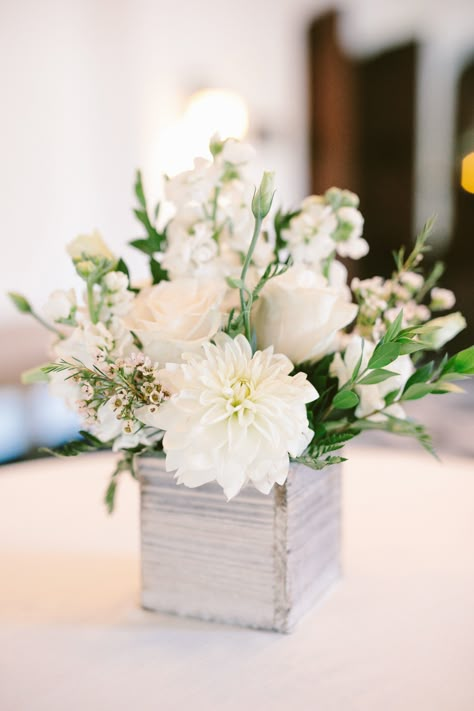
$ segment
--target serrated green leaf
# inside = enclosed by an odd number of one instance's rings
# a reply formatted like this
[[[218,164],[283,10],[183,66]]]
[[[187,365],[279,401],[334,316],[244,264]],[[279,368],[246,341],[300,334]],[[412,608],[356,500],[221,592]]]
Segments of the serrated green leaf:
[[[357,406],[359,403],[359,397],[355,392],[350,390],[341,391],[336,394],[333,400],[333,406],[338,409],[350,409]]]
[[[400,354],[401,346],[397,343],[391,342],[389,343],[384,343],[377,345],[372,356],[369,361],[367,367],[368,370],[372,370],[382,368],[397,359]]]

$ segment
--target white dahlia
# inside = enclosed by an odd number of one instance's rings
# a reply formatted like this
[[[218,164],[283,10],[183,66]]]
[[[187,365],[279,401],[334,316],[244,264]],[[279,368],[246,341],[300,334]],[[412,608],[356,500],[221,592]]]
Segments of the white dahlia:
[[[273,347],[253,354],[250,345],[244,336],[239,335],[234,339],[220,332],[215,338],[215,345],[208,342],[203,345],[200,353],[187,355],[183,364],[168,364],[162,376],[167,388],[173,396],[152,413],[146,408],[136,414],[143,423],[166,430],[163,441],[167,471],[176,471],[177,484],[195,487],[216,480],[229,500],[236,495],[246,483],[250,482],[261,492],[268,494],[275,482],[283,485],[288,473],[290,455],[295,457],[301,454],[310,441],[313,434],[308,424],[305,404],[316,399],[319,395],[302,372],[292,376],[293,365],[286,356],[273,353]]]

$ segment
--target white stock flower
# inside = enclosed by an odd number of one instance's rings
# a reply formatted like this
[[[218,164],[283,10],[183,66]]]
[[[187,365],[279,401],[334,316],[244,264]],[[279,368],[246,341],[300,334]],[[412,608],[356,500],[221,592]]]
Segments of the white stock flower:
[[[254,148],[249,144],[230,138],[225,141],[221,152],[219,153],[218,158],[220,158],[224,161],[236,165],[244,165],[249,163],[255,158],[256,152]]]
[[[263,493],[268,493],[276,482],[283,485],[288,474],[289,454],[294,457],[301,454],[314,435],[308,425],[305,404],[317,398],[318,394],[302,372],[290,377],[293,365],[284,355],[274,353],[272,348],[253,354],[250,345],[243,335],[234,340],[222,333],[215,338],[216,344],[205,343],[200,353],[187,356],[186,362],[180,365],[168,365],[163,377],[169,376],[169,390],[174,394],[151,415],[144,410],[142,417],[145,424],[166,430],[163,441],[167,471],[176,471],[177,484],[195,487],[216,480],[229,500],[236,495],[246,483],[250,482]]]
[[[112,261],[115,261],[115,257],[106,244],[98,231],[97,230],[87,235],[80,235],[67,245],[67,251],[71,258],[75,260],[80,260],[84,255],[88,257],[97,257],[106,258]]]
[[[448,310],[452,308],[455,304],[456,298],[454,294],[451,290],[442,288],[434,287],[431,291],[431,302],[430,307],[434,310]]]
[[[355,411],[356,416],[361,418],[370,415],[369,419],[378,420],[383,419],[386,414],[402,419],[406,417],[404,410],[398,403],[385,407],[385,398],[390,392],[401,389],[414,371],[414,367],[408,354],[399,357],[387,366],[389,370],[398,374],[377,384],[357,385],[355,391],[361,400]],[[339,388],[343,386],[351,377],[363,351],[360,374],[366,369],[375,348],[375,344],[358,336],[351,336],[344,355],[336,353],[330,367],[331,374],[339,379]]]
[[[133,339],[130,333],[119,319],[113,318],[107,328],[103,323],[93,324],[89,321],[85,321],[75,328],[68,338],[57,341],[53,348],[55,357],[63,359],[69,362],[79,361],[89,368],[93,367],[97,360],[97,354],[101,352],[116,357],[126,357],[133,351]]]
[[[355,207],[345,206],[338,209],[336,213],[339,223],[338,229],[336,235],[336,250],[338,255],[342,257],[348,257],[355,260],[359,259],[367,254],[369,250],[369,246],[366,240],[362,236],[364,221],[361,213]],[[338,235],[343,235],[343,237],[338,237]]]
[[[223,271],[218,259],[218,245],[212,234],[212,229],[209,223],[201,221],[196,222],[192,225],[191,232],[189,225],[177,218],[169,225],[168,246],[161,259],[161,265],[166,269],[173,280],[182,277],[219,277]]]
[[[130,333],[118,318],[113,318],[109,324],[108,329],[103,323],[93,324],[89,321],[85,321],[75,328],[68,338],[57,341],[53,347],[53,355],[56,360],[61,359],[73,364],[81,363],[86,367],[91,369],[101,361],[97,360],[108,355],[114,358],[129,356],[134,349],[133,339]],[[69,377],[70,372],[50,373],[49,380],[50,391],[53,396],[65,399],[71,408],[77,409],[77,404],[81,397],[80,389],[73,379]]]
[[[134,298],[134,294],[128,288],[128,278],[124,273],[118,272],[109,272],[104,278],[103,283],[102,296],[102,306],[100,310],[100,320],[104,322],[108,322],[112,316],[125,316],[131,308]]]
[[[182,278],[169,282],[163,281],[156,285],[142,290],[135,299],[131,310],[125,320],[126,325],[135,332],[143,345],[143,352],[153,360],[163,364],[167,362],[179,362],[183,352],[192,352],[198,350],[202,343],[212,338],[220,328],[222,319],[221,306],[226,288],[222,281],[212,280],[202,281],[190,278]]]
[[[71,314],[71,311],[77,307],[76,295],[74,289],[70,289],[68,290],[56,290],[51,293],[44,308],[44,313],[47,319],[53,321],[68,319]]]
[[[325,204],[320,196],[311,196],[302,201],[301,212],[291,220],[288,228],[282,231],[282,238],[288,243],[288,250],[295,263],[302,263],[308,266],[317,265],[335,251],[335,246],[332,236],[337,227],[337,221],[331,207]]]
[[[176,205],[179,206],[189,203],[201,204],[207,202],[215,184],[218,173],[217,167],[211,162],[203,158],[195,158],[193,169],[180,173],[173,177],[169,178],[165,181],[164,190],[165,198]]]
[[[335,350],[339,331],[353,321],[357,313],[357,305],[348,302],[345,288],[329,287],[325,278],[311,270],[295,265],[282,275],[269,281],[263,289],[253,317],[253,323],[256,330],[258,347],[263,349],[273,345],[276,352],[283,353],[295,364],[307,361],[314,361]]]

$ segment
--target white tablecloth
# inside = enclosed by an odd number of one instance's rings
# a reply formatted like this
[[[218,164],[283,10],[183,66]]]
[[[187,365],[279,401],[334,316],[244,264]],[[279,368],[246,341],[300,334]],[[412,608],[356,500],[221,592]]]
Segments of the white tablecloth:
[[[474,711],[474,469],[471,461],[449,457],[442,466],[424,454],[405,454],[387,449],[354,449],[344,475],[344,579],[301,624],[291,637],[145,613],[138,606],[139,576],[138,492],[135,483],[125,478],[118,494],[118,510],[112,518],[107,516],[100,502],[112,464],[111,455],[95,455],[63,461],[44,460],[0,468],[0,711],[181,711],[185,709],[231,711],[283,711]]]

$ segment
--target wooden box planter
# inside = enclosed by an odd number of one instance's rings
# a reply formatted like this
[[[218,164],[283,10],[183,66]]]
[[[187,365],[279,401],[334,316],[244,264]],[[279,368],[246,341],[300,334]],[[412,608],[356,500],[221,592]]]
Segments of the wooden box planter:
[[[214,483],[193,489],[177,486],[172,474],[164,472],[164,459],[157,457],[144,457],[140,459],[141,505],[142,605],[146,609],[255,628],[288,632],[340,575],[341,509],[341,472],[337,465],[317,472],[299,464],[292,464],[286,485],[276,486],[267,497],[249,485],[234,499],[227,503],[220,487]]]

